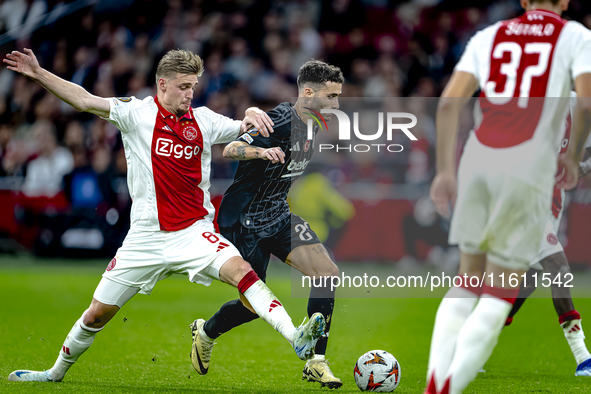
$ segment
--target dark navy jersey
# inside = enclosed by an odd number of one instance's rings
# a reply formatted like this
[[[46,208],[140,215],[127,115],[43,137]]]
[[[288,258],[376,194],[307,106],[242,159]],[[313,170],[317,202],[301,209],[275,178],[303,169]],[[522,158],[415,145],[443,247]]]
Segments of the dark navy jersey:
[[[265,148],[280,147],[285,154],[285,163],[273,163],[269,160],[257,159],[240,161],[232,184],[225,193],[219,210],[218,223],[220,227],[229,228],[238,222],[249,231],[255,231],[264,229],[290,216],[287,196],[292,183],[302,175],[311,158],[314,148],[314,139],[318,130],[315,126],[312,140],[307,139],[307,128],[290,103],[285,102],[279,105],[268,113],[274,124],[273,128],[274,132],[267,138],[260,135],[258,130],[254,129],[238,137],[236,141],[246,142],[250,145]]]

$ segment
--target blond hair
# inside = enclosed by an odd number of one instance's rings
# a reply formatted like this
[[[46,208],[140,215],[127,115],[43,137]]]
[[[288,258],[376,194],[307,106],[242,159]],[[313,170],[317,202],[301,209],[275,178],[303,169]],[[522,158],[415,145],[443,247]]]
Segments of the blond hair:
[[[201,76],[204,69],[203,60],[197,55],[192,52],[185,50],[178,49],[176,50],[172,50],[168,52],[163,56],[158,65],[156,75],[156,84],[160,78],[174,78],[176,73]]]

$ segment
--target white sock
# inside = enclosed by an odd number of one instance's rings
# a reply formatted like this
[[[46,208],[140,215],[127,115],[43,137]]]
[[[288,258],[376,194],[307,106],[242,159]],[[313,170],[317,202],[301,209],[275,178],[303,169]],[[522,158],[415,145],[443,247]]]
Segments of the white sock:
[[[313,358],[311,359],[314,360],[325,360],[325,355],[315,354]]]
[[[580,319],[573,319],[560,324],[563,329],[565,337],[568,343],[575,358],[577,365],[591,358],[591,355],[588,350],[584,341],[585,337],[582,327]]]
[[[450,394],[459,394],[473,380],[489,358],[498,341],[499,336],[512,306],[510,302],[484,293],[459,333],[454,357],[446,376],[445,380],[450,379]]]
[[[58,357],[54,365],[50,370],[52,380],[58,382],[62,380],[66,373],[73,364],[91,345],[96,335],[102,328],[99,329],[87,327],[83,322],[83,316],[74,325],[72,328],[63,344]]]
[[[202,325],[200,329],[198,330],[198,334],[203,341],[209,343],[214,343],[215,340],[211,338],[205,333],[204,328],[205,325]]]
[[[430,350],[427,380],[429,380],[433,372],[435,373],[435,381],[439,386],[443,385],[443,380],[446,375],[454,355],[457,338],[461,329],[479,299],[476,294],[464,288],[454,288],[450,289],[440,304],[437,312],[433,332]]]
[[[257,314],[266,322],[287,339],[290,344],[292,344],[293,337],[296,329],[285,309],[270,289],[259,279],[249,287],[243,293]]]

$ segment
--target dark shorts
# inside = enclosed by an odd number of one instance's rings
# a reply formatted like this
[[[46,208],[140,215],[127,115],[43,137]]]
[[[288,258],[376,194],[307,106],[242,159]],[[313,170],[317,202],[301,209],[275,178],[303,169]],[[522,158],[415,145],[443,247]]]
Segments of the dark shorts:
[[[292,250],[299,246],[316,244],[321,242],[316,234],[302,218],[292,213],[291,216],[278,223],[263,230],[252,232],[246,232],[246,229],[238,225],[228,228],[220,228],[220,233],[230,241],[240,252],[245,261],[249,262],[259,277],[264,281],[266,277],[266,273],[271,253],[285,262]]]

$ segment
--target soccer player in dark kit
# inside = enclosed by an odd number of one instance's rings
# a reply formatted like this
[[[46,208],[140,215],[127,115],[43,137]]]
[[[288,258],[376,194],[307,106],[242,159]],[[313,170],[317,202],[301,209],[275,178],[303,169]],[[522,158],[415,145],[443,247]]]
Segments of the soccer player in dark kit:
[[[313,153],[317,127],[309,140],[306,122],[310,118],[306,113],[323,109],[337,109],[344,79],[339,68],[317,60],[305,62],[298,72],[298,99],[295,105],[282,103],[268,113],[273,123],[273,132],[269,138],[262,138],[256,128],[226,146],[223,157],[240,161],[233,183],[226,192],[220,207],[218,222],[221,233],[236,246],[261,279],[265,280],[271,253],[308,277],[339,276],[339,271],[315,233],[303,219],[291,212],[286,198],[292,183],[302,175]],[[209,320],[197,319],[191,325],[193,344],[191,355],[192,363],[199,374],[207,374],[214,340],[235,327],[255,319],[259,316],[244,306],[239,298],[226,303]],[[307,363],[303,371],[303,379],[332,388],[338,388],[343,384],[332,372],[325,357],[328,335],[319,340],[315,349],[316,356]],[[327,288],[312,286],[307,310],[309,316],[316,312],[322,313],[326,320],[326,335],[329,331],[334,305],[334,292]],[[323,117],[329,121],[330,113]]]

